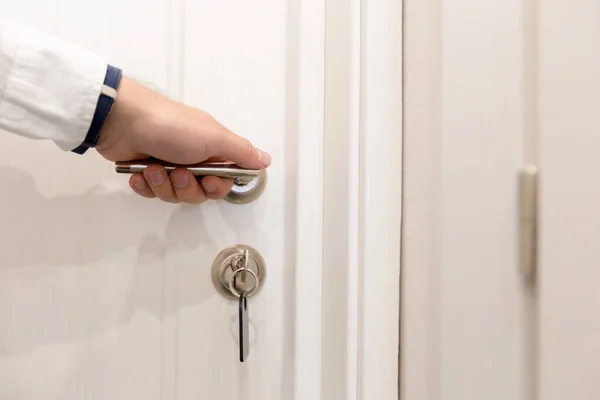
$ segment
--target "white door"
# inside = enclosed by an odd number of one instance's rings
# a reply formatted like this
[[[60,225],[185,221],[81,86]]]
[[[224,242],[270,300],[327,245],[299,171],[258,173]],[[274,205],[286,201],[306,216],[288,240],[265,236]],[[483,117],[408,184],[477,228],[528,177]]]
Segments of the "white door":
[[[115,174],[112,165],[92,153],[83,157],[61,153],[52,144],[28,141],[4,133],[0,137],[0,182],[6,189],[0,198],[0,324],[0,397],[10,399],[271,399],[397,399],[401,169],[401,6],[396,1],[331,3],[328,10],[322,0],[198,1],[172,0],[83,1],[79,0],[0,0],[0,13],[98,51],[130,75],[178,100],[205,110],[274,156],[265,192],[255,201],[244,206],[215,201],[198,207],[170,205],[138,198],[128,191],[127,177]],[[266,260],[267,277],[260,293],[250,299],[250,353],[247,363],[238,362],[237,303],[220,296],[211,282],[211,263],[222,249],[237,244],[253,246]],[[325,37],[326,24],[347,30],[349,36]]]
[[[438,399],[535,400],[573,399],[590,400],[600,398],[600,326],[598,315],[600,308],[600,116],[600,51],[600,5],[599,1],[517,0],[410,0],[406,2],[405,39],[405,128],[402,345],[402,400]],[[538,167],[536,275],[524,276],[520,256],[527,237],[521,229],[519,173],[530,163]]]
[[[529,292],[523,284],[518,266],[518,173],[523,164],[523,143],[527,126],[523,111],[527,105],[524,84],[525,78],[523,1],[469,0],[408,0],[405,14],[405,114],[404,215],[402,295],[402,400],[440,400],[530,400],[530,365]]]

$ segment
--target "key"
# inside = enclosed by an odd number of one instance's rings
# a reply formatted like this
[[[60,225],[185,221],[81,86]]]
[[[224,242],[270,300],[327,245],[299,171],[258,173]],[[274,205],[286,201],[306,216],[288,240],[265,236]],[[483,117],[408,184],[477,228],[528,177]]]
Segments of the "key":
[[[248,250],[246,249],[244,252],[243,258],[244,266],[244,270],[241,275],[241,280],[242,284],[246,285],[246,280],[247,272],[246,272],[249,268],[249,259],[250,259]]]
[[[245,285],[246,283],[247,271],[249,268],[249,263],[250,257],[247,250],[243,250],[245,251],[232,261],[231,269],[234,271],[241,269],[242,271],[239,276],[240,284]],[[238,276],[235,276],[236,283],[237,285]]]
[[[240,362],[243,362],[247,360],[249,352],[249,322],[247,302],[246,291],[241,291],[239,299],[239,333],[240,355]]]

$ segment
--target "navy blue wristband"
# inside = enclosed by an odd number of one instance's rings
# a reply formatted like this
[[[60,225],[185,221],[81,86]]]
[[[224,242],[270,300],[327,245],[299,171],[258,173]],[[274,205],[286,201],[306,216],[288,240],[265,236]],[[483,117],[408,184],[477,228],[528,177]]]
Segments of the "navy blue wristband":
[[[82,144],[72,151],[78,154],[83,154],[90,148],[95,147],[98,141],[100,132],[103,125],[111,110],[114,103],[114,97],[118,88],[123,71],[108,64],[107,71],[103,86],[89,130]]]

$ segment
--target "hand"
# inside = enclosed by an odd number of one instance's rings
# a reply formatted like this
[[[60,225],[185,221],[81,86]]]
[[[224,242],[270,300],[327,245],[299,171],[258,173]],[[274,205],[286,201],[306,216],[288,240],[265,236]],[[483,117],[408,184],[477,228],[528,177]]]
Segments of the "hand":
[[[183,165],[199,163],[208,159],[226,159],[246,168],[260,169],[268,167],[271,161],[270,155],[257,149],[247,140],[230,131],[205,112],[173,101],[123,76],[115,104],[101,131],[96,150],[105,158],[111,161],[124,161],[152,157],[169,162]],[[234,181],[212,176],[204,177],[199,183],[187,169],[177,169],[168,174],[164,167],[153,165],[145,169],[144,173],[132,175],[129,183],[134,192],[146,198],[158,198],[167,202],[202,203],[208,199],[222,199],[231,189]]]

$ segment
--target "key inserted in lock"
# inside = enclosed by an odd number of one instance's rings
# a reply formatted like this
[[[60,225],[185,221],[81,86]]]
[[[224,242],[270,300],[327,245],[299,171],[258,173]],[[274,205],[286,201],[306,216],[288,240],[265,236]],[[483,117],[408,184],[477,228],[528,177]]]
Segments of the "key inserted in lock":
[[[237,299],[239,306],[238,312],[239,342],[239,359],[242,363],[248,359],[249,351],[249,329],[248,298],[258,292],[265,282],[265,262],[261,255],[252,247],[245,245],[237,245],[225,249],[218,254],[213,263],[212,270],[212,279],[217,291],[227,298],[233,300]]]
[[[155,159],[145,159],[143,160],[138,160],[119,162],[115,163],[115,172],[127,174],[142,173],[149,165],[161,165],[169,172],[179,168],[183,168],[188,169],[195,177],[214,176],[234,179],[234,184],[231,191],[224,198],[227,202],[238,204],[248,203],[259,197],[262,193],[266,184],[266,170],[245,169],[231,162],[217,161],[208,161],[191,165],[182,165],[170,163]]]
[[[239,329],[239,358],[240,362],[244,362],[248,359],[249,351],[249,326],[248,303],[246,292],[241,292],[239,300],[239,315],[238,319]]]
[[[246,297],[250,297],[259,292],[263,285],[266,277],[265,261],[259,253],[251,247],[246,245],[237,245],[225,249],[218,254],[213,263],[212,270],[212,278],[213,284],[218,292],[225,297],[232,300],[238,300],[242,292],[246,293]]]

